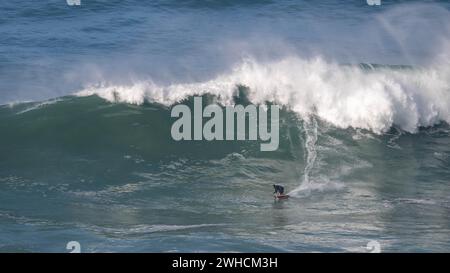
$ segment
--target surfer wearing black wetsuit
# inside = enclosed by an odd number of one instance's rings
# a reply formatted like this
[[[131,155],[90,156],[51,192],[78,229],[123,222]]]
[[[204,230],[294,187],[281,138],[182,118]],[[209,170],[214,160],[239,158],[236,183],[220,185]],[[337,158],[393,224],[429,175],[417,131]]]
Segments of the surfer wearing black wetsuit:
[[[274,194],[279,195],[285,194],[284,193],[284,188],[283,186],[274,184],[273,186],[275,190],[274,193]]]

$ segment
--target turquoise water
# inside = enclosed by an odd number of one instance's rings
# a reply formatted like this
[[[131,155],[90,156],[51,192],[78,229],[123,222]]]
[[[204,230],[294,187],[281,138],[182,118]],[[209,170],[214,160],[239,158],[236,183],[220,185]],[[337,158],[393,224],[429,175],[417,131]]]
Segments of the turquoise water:
[[[82,1],[81,7],[68,7],[64,1],[4,2],[0,13],[0,197],[0,252],[65,252],[68,241],[79,241],[82,252],[347,252],[366,252],[369,241],[378,241],[383,252],[448,252],[450,248],[450,79],[449,60],[450,14],[448,1],[382,1],[381,7],[370,7],[363,1],[210,1]],[[192,96],[198,94],[224,105],[236,103],[276,103],[282,106],[280,114],[280,146],[276,152],[260,152],[259,141],[174,141],[171,137],[171,107],[180,101],[192,107]],[[275,182],[284,185],[291,196],[288,201],[273,201],[272,186]]]

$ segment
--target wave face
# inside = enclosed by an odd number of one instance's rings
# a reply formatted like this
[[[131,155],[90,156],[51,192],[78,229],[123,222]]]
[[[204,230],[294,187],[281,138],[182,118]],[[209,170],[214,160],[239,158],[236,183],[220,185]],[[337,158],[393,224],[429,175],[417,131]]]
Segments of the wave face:
[[[256,141],[172,141],[170,135],[170,107],[157,103],[130,104],[107,101],[96,96],[72,96],[44,102],[16,104],[0,107],[0,129],[2,136],[0,147],[0,221],[5,228],[1,233],[1,251],[66,251],[57,247],[42,248],[36,239],[15,236],[14,230],[21,229],[34,238],[46,230],[53,230],[69,241],[80,238],[86,251],[361,251],[369,238],[377,238],[385,249],[393,251],[421,244],[424,250],[445,250],[447,246],[433,243],[426,233],[421,237],[409,237],[418,227],[413,223],[425,218],[421,224],[439,231],[429,235],[446,241],[449,227],[435,225],[445,220],[450,204],[448,182],[450,178],[450,127],[444,123],[426,128],[418,128],[413,135],[396,127],[380,135],[369,130],[338,127],[316,115],[302,116],[292,109],[284,108],[280,113],[280,148],[275,152],[260,152]],[[283,183],[292,198],[287,202],[273,203],[271,192],[273,183]],[[303,234],[305,230],[330,233],[329,239]],[[229,103],[247,101],[247,97],[235,96]],[[204,94],[204,100],[215,101],[215,97]],[[347,235],[349,226],[354,235],[351,241]],[[192,97],[186,97],[184,103],[192,105]],[[14,243],[6,241],[11,237],[16,238]]]

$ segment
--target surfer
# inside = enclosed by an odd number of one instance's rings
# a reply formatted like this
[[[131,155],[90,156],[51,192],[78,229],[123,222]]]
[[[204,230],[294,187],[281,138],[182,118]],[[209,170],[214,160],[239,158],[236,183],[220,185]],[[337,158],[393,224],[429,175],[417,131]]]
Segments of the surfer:
[[[283,186],[274,184],[273,186],[275,191],[274,192],[274,196],[277,198],[281,196],[284,196],[284,188]]]

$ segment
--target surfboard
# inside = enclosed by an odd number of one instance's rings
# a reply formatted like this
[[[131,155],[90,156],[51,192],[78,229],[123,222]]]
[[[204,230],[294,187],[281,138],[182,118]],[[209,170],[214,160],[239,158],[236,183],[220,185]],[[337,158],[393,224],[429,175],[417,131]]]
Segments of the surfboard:
[[[274,195],[274,198],[277,199],[285,199],[289,198],[289,195],[283,195],[285,194],[281,195]]]

